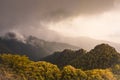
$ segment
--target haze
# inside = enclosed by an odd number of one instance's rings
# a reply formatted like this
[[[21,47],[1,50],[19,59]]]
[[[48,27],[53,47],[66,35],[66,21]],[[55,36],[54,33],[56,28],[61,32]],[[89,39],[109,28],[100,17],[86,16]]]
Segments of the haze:
[[[7,32],[12,31],[23,34],[28,35],[32,35],[45,39],[50,39],[54,40],[58,39],[58,34],[59,36],[74,37],[79,37],[83,36],[90,37],[96,39],[105,40],[120,43],[120,4],[119,0],[0,0],[0,34],[2,35]]]

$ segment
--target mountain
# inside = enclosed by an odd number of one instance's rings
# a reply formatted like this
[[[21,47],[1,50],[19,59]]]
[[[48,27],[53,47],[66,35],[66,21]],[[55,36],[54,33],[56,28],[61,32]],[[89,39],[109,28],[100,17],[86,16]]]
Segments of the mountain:
[[[40,61],[32,61],[27,58],[29,57],[17,55],[6,54],[2,54],[1,56],[0,54],[0,80],[119,80],[120,78],[119,73],[120,69],[120,65],[115,65],[119,67],[118,68],[114,68],[100,69],[87,70],[83,70],[79,68],[76,68],[70,65],[67,65],[61,69],[57,67],[57,65],[49,63],[50,62]]]
[[[23,55],[27,55],[27,56],[31,58],[29,59],[35,60],[39,60],[39,59],[49,55],[56,51],[60,51],[66,49],[77,49],[79,48],[68,44],[67,44],[56,42],[50,42],[43,40],[37,38],[32,36],[26,37],[24,40],[22,37],[18,38],[16,34],[12,33],[6,33],[8,34],[4,37],[0,37],[0,51],[1,55],[3,53],[10,53]]]
[[[85,50],[81,49],[77,51],[67,50],[63,50],[65,51],[55,53],[42,59],[42,60],[50,62],[54,64],[56,64],[60,67],[64,67],[66,65],[71,65],[77,68],[86,69],[84,70],[88,69],[86,70],[91,69],[103,69],[111,67],[117,64],[120,64],[120,54],[115,50],[116,49],[107,44],[101,44],[99,45],[98,45],[93,49],[88,52]]]
[[[60,36],[58,40],[56,41],[69,44],[80,47],[81,48],[86,49],[88,51],[92,49],[97,45],[103,43],[109,44],[114,47],[115,47],[118,52],[120,52],[120,43],[117,43],[103,40],[98,40],[88,37],[83,36],[79,37],[66,37]]]
[[[54,64],[56,64],[60,67],[62,67],[66,65],[69,65],[70,62],[80,56],[81,56],[87,52],[83,49],[82,49],[75,51],[67,49],[66,49],[61,52],[56,52],[53,54],[46,57],[42,59],[41,60],[50,62]]]

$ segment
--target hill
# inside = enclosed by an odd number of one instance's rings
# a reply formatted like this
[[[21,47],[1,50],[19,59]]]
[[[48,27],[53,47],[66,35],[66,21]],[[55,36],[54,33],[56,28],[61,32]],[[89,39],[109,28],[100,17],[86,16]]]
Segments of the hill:
[[[55,65],[48,62],[43,61],[39,61],[35,62],[28,59],[28,57],[24,56],[15,55],[7,54],[2,54],[4,55],[0,55],[0,79],[3,80],[120,80],[119,75],[115,74],[114,75],[110,69],[101,69],[85,70],[85,71],[79,68],[80,69],[77,69],[70,65],[66,65],[66,66],[62,68],[64,69],[60,69]],[[120,70],[119,68],[118,70]]]
[[[60,51],[66,49],[75,49],[79,48],[68,44],[67,44],[56,42],[50,42],[40,39],[37,38],[32,36],[27,37],[23,40],[22,38],[22,41],[20,37],[19,39],[16,34],[12,33],[7,33],[5,37],[0,37],[0,52],[1,54],[6,53],[10,53],[14,54],[25,55],[29,57],[31,58],[29,59],[35,60],[39,60],[39,59],[49,55],[56,51]]]
[[[65,50],[61,52],[57,52],[52,55],[48,56],[42,59],[45,61],[47,61],[57,65],[60,67],[62,67],[66,65],[71,65],[77,68],[86,69],[84,70],[88,69],[86,70],[91,69],[103,69],[111,67],[117,64],[120,64],[120,54],[115,50],[116,49],[112,47],[107,44],[102,44],[98,45],[93,49],[88,52],[82,49],[81,49],[77,51]]]

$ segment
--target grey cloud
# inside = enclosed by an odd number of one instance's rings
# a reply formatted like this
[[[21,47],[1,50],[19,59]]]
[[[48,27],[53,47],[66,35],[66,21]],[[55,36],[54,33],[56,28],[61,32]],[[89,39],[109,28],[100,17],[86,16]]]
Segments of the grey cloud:
[[[5,34],[6,35],[2,37],[4,38],[9,39],[14,39],[22,41],[25,41],[25,37],[17,32],[9,32]]]
[[[83,15],[88,14],[86,15],[97,14],[106,11],[112,8],[113,6],[114,0],[0,0],[0,33],[6,32],[10,30],[17,30],[24,33],[29,33],[26,31],[28,31],[35,34],[36,33],[41,33],[38,31],[39,32],[34,31],[38,29],[38,28],[42,28],[41,29],[40,31],[45,30],[46,33],[50,31],[49,30],[44,28],[46,27],[41,25],[40,26],[40,21],[50,21],[50,20],[54,21],[58,21],[66,18],[73,17],[77,15]],[[50,32],[52,33],[51,30]],[[34,29],[33,28],[34,26]]]

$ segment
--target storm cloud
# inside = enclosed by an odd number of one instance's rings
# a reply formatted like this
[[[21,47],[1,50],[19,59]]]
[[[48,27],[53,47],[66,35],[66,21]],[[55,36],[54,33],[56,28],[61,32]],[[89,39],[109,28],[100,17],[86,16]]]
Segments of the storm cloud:
[[[40,23],[44,22],[47,22],[52,21],[56,22],[57,21],[63,20],[70,17],[74,17],[78,15],[84,16],[86,15],[90,15],[99,14],[101,13],[112,9],[114,5],[115,0],[0,0],[0,34],[2,34],[9,31],[16,31],[21,32],[25,34],[32,34],[36,35],[38,34],[42,36],[46,35],[50,36],[50,34],[55,34],[56,32],[51,31],[45,26]]]

